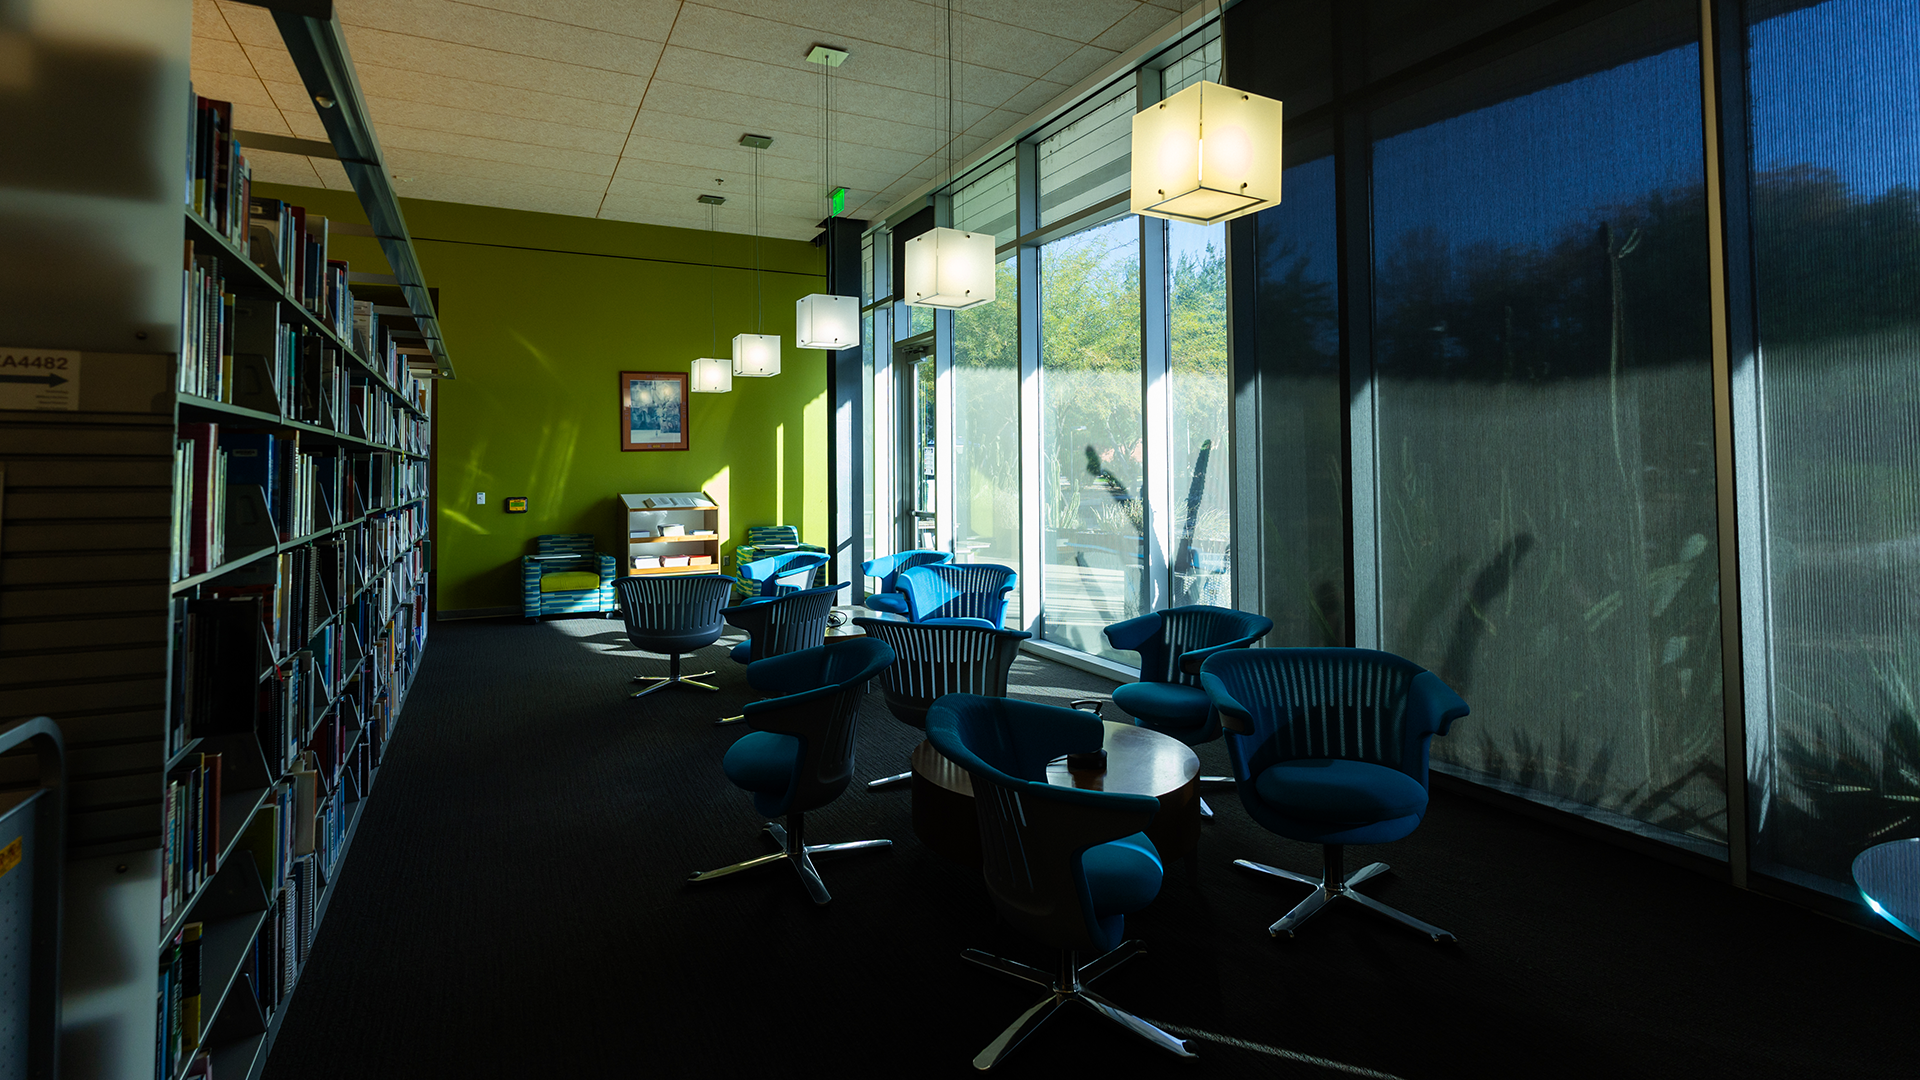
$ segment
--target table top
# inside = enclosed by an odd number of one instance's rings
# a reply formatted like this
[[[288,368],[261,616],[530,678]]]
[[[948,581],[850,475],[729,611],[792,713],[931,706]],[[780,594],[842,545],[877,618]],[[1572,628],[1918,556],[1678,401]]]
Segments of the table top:
[[[1853,876],[1861,894],[1871,908],[1909,936],[1920,938],[1920,837],[1884,843],[1868,849],[1855,858],[1852,868]]]
[[[830,620],[826,635],[829,640],[843,638],[864,636],[865,632],[862,628],[852,623],[852,619],[858,617],[892,620],[906,622],[907,618],[899,614],[871,609],[861,605],[837,605],[831,609],[832,613],[842,614],[844,618],[835,621],[830,614]]]
[[[1104,720],[1103,747],[1108,753],[1105,771],[1070,771],[1063,756],[1048,764],[1046,781],[1051,785],[1128,794],[1143,794],[1161,798],[1179,791],[1196,780],[1200,764],[1193,750],[1177,739],[1126,723]],[[934,784],[947,790],[972,794],[970,775],[925,742],[913,754],[913,769]]]

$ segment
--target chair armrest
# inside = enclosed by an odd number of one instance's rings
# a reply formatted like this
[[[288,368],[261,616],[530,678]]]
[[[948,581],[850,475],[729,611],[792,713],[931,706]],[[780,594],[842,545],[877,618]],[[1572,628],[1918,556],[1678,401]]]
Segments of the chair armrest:
[[[1218,676],[1204,670],[1200,671],[1200,680],[1214,709],[1220,714],[1223,728],[1240,735],[1253,735],[1255,728],[1251,712],[1228,692],[1222,680]]]
[[[617,561],[614,556],[606,554],[596,553],[598,562],[601,585],[606,586],[611,585],[617,574]]]
[[[1103,632],[1112,647],[1119,650],[1134,651],[1160,631],[1164,621],[1159,613],[1153,612],[1107,626]]]
[[[1181,665],[1183,673],[1190,675],[1197,675],[1206,658],[1223,651],[1249,647],[1264,636],[1263,632],[1205,648],[1192,650],[1182,654]]]
[[[1447,735],[1453,721],[1470,714],[1470,708],[1461,697],[1431,671],[1422,671],[1413,681],[1414,694],[1408,704],[1410,727],[1441,736]]]

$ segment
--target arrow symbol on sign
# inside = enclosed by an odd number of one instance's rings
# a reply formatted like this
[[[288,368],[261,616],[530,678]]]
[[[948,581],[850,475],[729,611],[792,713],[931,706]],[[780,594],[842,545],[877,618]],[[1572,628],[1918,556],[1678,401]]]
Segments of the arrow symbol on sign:
[[[0,383],[42,383],[51,388],[63,384],[69,380],[57,375],[49,374],[41,376],[7,375],[0,375]]]

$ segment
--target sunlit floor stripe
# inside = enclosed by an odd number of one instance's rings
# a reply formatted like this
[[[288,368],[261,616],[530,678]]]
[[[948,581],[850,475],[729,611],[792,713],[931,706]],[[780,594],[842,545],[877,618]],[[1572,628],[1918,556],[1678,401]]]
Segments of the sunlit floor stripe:
[[[1269,1046],[1215,1033],[1154,1021],[1149,1021],[1167,1032],[1186,1038],[1197,1038],[1284,1059],[1374,1080],[1404,1080],[1396,1075],[1284,1049]]]

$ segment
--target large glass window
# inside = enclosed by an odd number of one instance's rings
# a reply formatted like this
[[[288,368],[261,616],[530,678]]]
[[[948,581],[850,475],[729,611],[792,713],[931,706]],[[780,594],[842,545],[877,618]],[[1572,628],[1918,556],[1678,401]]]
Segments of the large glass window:
[[[1131,662],[1137,658],[1108,649],[1101,630],[1105,625],[1141,613],[1147,600],[1146,570],[1141,347],[1141,267],[1138,219],[1129,216],[1053,241],[1040,251],[1041,416],[1045,573],[1043,585],[1044,637],[1062,645]]]
[[[1169,459],[1173,489],[1168,511],[1173,531],[1170,565],[1172,605],[1209,604],[1231,608],[1233,601],[1230,553],[1230,509],[1228,424],[1231,387],[1228,359],[1225,225],[1205,226],[1170,221],[1166,227],[1168,256],[1169,378],[1169,444],[1164,451]]]
[[[1019,423],[1018,313],[1016,260],[1009,258],[997,264],[996,301],[955,313],[952,376],[954,404],[953,531],[955,556],[964,561],[999,563],[1020,571],[1021,493]],[[1006,626],[1021,625],[1018,590],[1010,596]]]
[[[1915,0],[1834,0],[1816,4],[1750,4],[1749,61],[1759,370],[1766,505],[1765,524],[1772,720],[1749,716],[1750,739],[1761,745],[1755,788],[1756,866],[1820,887],[1846,892],[1851,859],[1867,845],[1920,832],[1920,290],[1920,3]]]
[[[1433,669],[1474,706],[1472,720],[1432,748],[1439,766],[1715,851],[1726,840],[1713,465],[1710,310],[1696,3],[1664,0],[1629,6],[1376,111],[1373,157],[1378,575],[1383,646]]]

